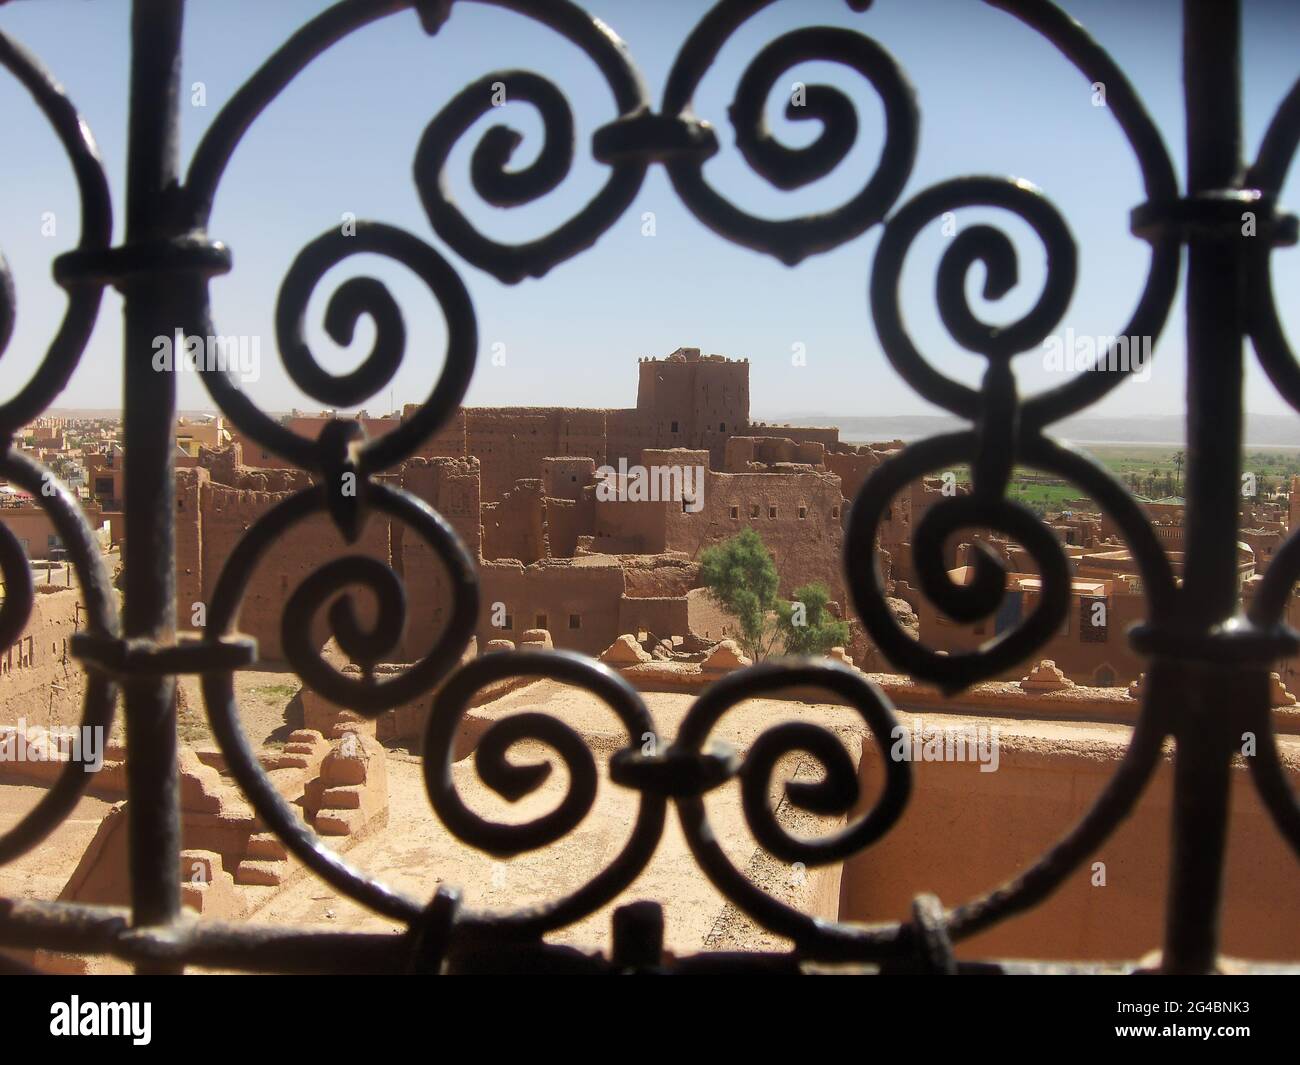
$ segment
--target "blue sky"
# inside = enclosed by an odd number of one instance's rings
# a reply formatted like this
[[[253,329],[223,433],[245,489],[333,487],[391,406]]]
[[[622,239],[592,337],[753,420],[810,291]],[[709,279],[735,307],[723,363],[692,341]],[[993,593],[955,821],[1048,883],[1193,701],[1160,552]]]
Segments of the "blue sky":
[[[793,269],[714,235],[688,212],[659,168],[652,168],[635,203],[592,249],[538,279],[505,286],[454,255],[432,231],[412,180],[412,160],[423,128],[465,84],[499,68],[523,67],[549,77],[569,98],[579,132],[576,163],[560,188],[529,206],[502,211],[478,201],[468,179],[469,154],[487,126],[504,120],[525,134],[515,161],[526,164],[541,145],[541,123],[526,104],[513,104],[480,121],[456,146],[450,168],[456,198],[483,230],[506,240],[540,235],[577,210],[603,183],[605,168],[590,160],[590,134],[616,114],[610,92],[589,60],[560,36],[509,11],[464,2],[436,37],[425,36],[411,11],[356,32],[309,67],[260,118],[239,148],[218,192],[210,233],[232,247],[235,269],[212,285],[215,325],[220,334],[261,336],[262,380],[247,387],[266,410],[320,407],[293,387],[279,364],[272,327],[276,291],[296,253],[348,212],[406,228],[448,256],[470,290],[479,321],[480,359],[470,403],[627,407],[635,401],[635,359],[687,345],[750,360],[755,415],[928,413],[931,409],[888,366],[870,321],[866,293],[879,227]],[[921,112],[919,151],[903,200],[940,181],[966,174],[1015,175],[1039,184],[1065,216],[1080,246],[1079,281],[1060,331],[1112,335],[1127,323],[1146,277],[1147,247],[1128,233],[1128,213],[1143,197],[1136,164],[1109,110],[1093,106],[1089,83],[1047,43],[1008,15],[972,0],[883,0],[861,15],[839,0],[782,0],[753,18],[732,37],[695,97],[696,112],[717,127],[722,149],[704,171],[712,186],[752,214],[786,217],[839,204],[854,194],[875,166],[882,133],[882,112],[871,85],[846,67],[806,63],[787,78],[838,85],[857,103],[862,126],[851,154],[833,174],[791,194],[775,191],[750,171],[736,149],[726,110],[743,70],[762,47],[791,28],[814,24],[846,25],[872,37],[893,54],[917,91]],[[0,364],[0,395],[12,396],[42,355],[63,311],[63,295],[50,279],[49,261],[76,242],[76,188],[57,144],[16,82],[0,73],[5,152],[0,161],[0,243],[18,287],[18,329]],[[66,87],[97,137],[117,205],[116,232],[121,239],[130,9],[126,0],[45,0],[0,8],[0,28],[37,53]],[[184,159],[230,95],[295,28],[328,5],[308,0],[193,0],[187,13],[183,81],[205,83],[206,107],[183,106]],[[1063,3],[1110,50],[1156,119],[1179,174],[1183,171],[1180,4],[1172,0]],[[318,327],[333,285],[364,272],[388,281],[408,324],[408,354],[393,383],[365,404],[372,413],[425,395],[441,364],[444,332],[432,295],[400,266],[372,256],[355,256],[327,275],[310,308],[314,348],[325,367],[347,370],[368,350],[371,328],[363,323],[350,349],[339,350]],[[1248,157],[1299,69],[1300,5],[1247,0],[1243,36]],[[624,37],[657,104],[674,55],[708,5],[684,1],[593,0],[585,6]],[[983,364],[948,340],[933,304],[934,276],[944,238],[935,230],[915,242],[904,277],[904,310],[919,347],[946,373],[974,383]],[[91,342],[60,406],[116,407],[121,387],[121,300],[110,291]],[[1111,414],[1175,413],[1183,403],[1181,299],[1161,340],[1151,380],[1125,383],[1094,411]],[[997,211],[963,211],[957,221],[1003,223],[1021,252],[1021,284],[1002,302],[983,303],[979,267],[968,281],[974,308],[992,321],[1010,320],[1033,304],[1042,278],[1042,250],[1026,226]],[[785,144],[806,143],[815,132],[784,120],[780,85],[769,102],[768,121]],[[1247,406],[1265,414],[1288,410],[1252,364]],[[1277,292],[1300,294],[1300,251],[1282,250],[1275,269]],[[1015,362],[1024,391],[1055,384],[1032,352]],[[212,406],[199,381],[181,381],[182,407]],[[1300,343],[1300,299],[1282,306],[1283,321]],[[656,236],[642,236],[642,214],[655,212]],[[42,216],[53,211],[56,236],[41,236]],[[485,356],[504,344],[505,366],[492,366]],[[807,365],[791,365],[794,344],[805,345]],[[1283,202],[1300,209],[1293,186]]]

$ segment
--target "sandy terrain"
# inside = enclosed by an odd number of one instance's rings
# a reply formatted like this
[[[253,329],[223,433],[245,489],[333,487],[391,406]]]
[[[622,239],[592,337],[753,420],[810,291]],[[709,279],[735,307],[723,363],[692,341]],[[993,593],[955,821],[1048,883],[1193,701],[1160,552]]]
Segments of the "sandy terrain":
[[[346,859],[396,889],[419,899],[429,899],[441,882],[464,887],[464,904],[471,909],[502,911],[556,900],[581,886],[608,865],[625,844],[637,808],[636,796],[607,780],[607,755],[626,742],[615,715],[583,693],[546,681],[476,710],[494,718],[541,706],[586,736],[601,770],[596,806],[572,834],[551,846],[501,862],[457,840],[434,818],[418,760],[403,753],[389,753],[390,820],[388,830],[356,845]],[[666,899],[667,948],[685,953],[706,948],[780,948],[782,941],[756,928],[724,900],[699,871],[670,808],[661,845],[646,870],[619,899],[584,920],[549,935],[548,940],[595,949],[609,946],[610,911],[618,904],[640,898]],[[373,914],[310,875],[292,884],[252,917],[258,922],[325,925],[356,930],[400,930],[398,922]],[[770,859],[755,864],[754,846],[743,824],[738,786],[720,788],[709,801],[710,818],[736,864],[745,869],[771,893],[797,904],[814,889],[813,880]],[[567,785],[567,776],[559,765],[539,791],[512,805],[481,784],[470,756],[457,763],[453,772],[462,798],[480,816],[513,823],[532,819],[556,806]],[[692,700],[687,695],[651,694],[646,697],[657,722],[673,731]],[[805,707],[800,715],[842,724],[855,716],[842,707]],[[514,762],[527,763],[553,758],[541,744],[521,744],[511,749]],[[831,821],[800,814],[799,830],[813,835],[833,825]],[[738,715],[774,717],[762,699],[739,709]],[[744,732],[723,727],[718,736],[735,742]],[[792,704],[779,704],[788,716]]]
[[[240,718],[250,742],[255,746],[281,746],[290,732],[302,726],[302,711],[300,701],[296,696],[302,683],[287,665],[276,668],[236,671],[234,675]],[[179,734],[182,743],[195,748],[213,748],[217,745],[210,730],[199,677],[192,675],[179,677],[179,685],[183,694],[179,720]]]

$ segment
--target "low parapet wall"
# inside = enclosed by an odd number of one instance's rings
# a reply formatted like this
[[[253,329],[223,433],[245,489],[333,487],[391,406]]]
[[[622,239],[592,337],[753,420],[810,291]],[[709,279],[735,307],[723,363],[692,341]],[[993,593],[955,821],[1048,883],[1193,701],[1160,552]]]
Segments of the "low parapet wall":
[[[1026,690],[1019,682],[993,682],[978,684],[950,698],[932,687],[893,673],[862,673],[882,689],[897,710],[991,717],[1007,717],[1067,721],[1089,721],[1133,726],[1137,720],[1142,700],[1125,688],[1101,688],[1078,685],[1055,691]],[[654,661],[628,666],[615,666],[638,691],[686,694],[697,694],[729,671],[711,671],[693,663]],[[1300,703],[1274,708],[1273,719],[1276,732],[1287,735],[1300,735]],[[832,693],[820,689],[796,687],[783,690],[776,695],[789,701],[836,704],[841,700]]]
[[[838,919],[871,922],[907,920],[918,892],[934,892],[948,908],[976,899],[1033,866],[1087,814],[1114,777],[1129,746],[1141,704],[1140,691],[1079,686],[1034,690],[1052,670],[1032,670],[1027,688],[1008,682],[983,683],[949,699],[930,687],[893,674],[866,674],[893,702],[900,724],[910,733],[927,736],[951,729],[996,739],[996,757],[983,761],[967,747],[965,756],[931,758],[917,746],[911,755],[914,788],[901,820],[882,839],[842,865]],[[1135,942],[1159,947],[1170,867],[1168,824],[1172,815],[1172,744],[1168,744],[1143,794],[1110,836],[1069,875],[1045,902],[957,945],[959,957],[1119,960],[1133,956]],[[1300,953],[1300,897],[1294,890],[1294,858],[1260,800],[1243,757],[1235,759],[1222,921],[1224,953],[1255,960],[1287,959]],[[693,664],[653,661],[614,666],[641,691],[694,697],[721,675]],[[1300,791],[1300,705],[1275,706],[1274,719],[1282,763],[1293,791]],[[858,768],[862,799],[853,816],[860,817],[879,793],[887,754],[870,734],[861,734]],[[818,707],[803,704],[844,705],[829,692],[789,688],[764,698],[790,704],[790,713],[766,711],[772,725]],[[1270,898],[1269,908],[1257,906],[1257,898]]]
[[[434,695],[427,694],[373,718],[366,718],[349,709],[333,703],[305,685],[302,690],[305,727],[319,732],[328,737],[336,737],[342,728],[357,729],[389,745],[407,746],[416,751],[420,750]],[[517,689],[536,683],[538,677],[505,677],[486,685],[469,701],[472,707],[493,701]]]
[[[1029,869],[1082,819],[1116,775],[1132,733],[1119,725],[977,718],[924,713],[919,719],[927,730],[975,724],[999,728],[997,771],[984,773],[977,762],[912,760],[913,789],[901,819],[881,840],[844,863],[840,918],[869,922],[906,919],[917,892],[934,892],[948,909],[975,899]],[[1172,751],[1168,745],[1145,791],[1111,835],[1080,863],[1044,902],[956,945],[958,957],[1121,960],[1160,946],[1170,871],[1169,826],[1172,816]],[[1300,954],[1300,897],[1295,884],[1295,859],[1261,802],[1243,758],[1234,766],[1222,913],[1222,948],[1225,955],[1260,960],[1290,959]],[[883,775],[885,751],[865,736],[858,770],[863,794],[874,798]],[[1287,736],[1278,741],[1292,791],[1300,785],[1300,740]]]

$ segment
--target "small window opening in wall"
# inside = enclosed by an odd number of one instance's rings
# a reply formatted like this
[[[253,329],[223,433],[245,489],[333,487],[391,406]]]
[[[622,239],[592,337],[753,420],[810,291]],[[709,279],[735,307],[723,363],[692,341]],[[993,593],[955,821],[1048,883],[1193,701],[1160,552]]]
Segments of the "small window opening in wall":
[[[807,506],[800,506],[798,509],[798,518],[801,520],[805,520],[807,516]]]
[[[730,509],[730,515],[731,519],[736,520],[739,518],[739,506],[732,506]]]
[[[503,621],[502,630],[514,630],[512,615],[506,614]]]
[[[539,614],[536,615],[535,628],[542,629],[548,629],[548,619],[546,614]]]
[[[768,509],[768,515],[769,519],[776,519],[778,511],[776,506],[770,505]]]
[[[679,423],[676,421],[672,421],[670,431],[674,434],[678,433],[679,429]]]
[[[569,629],[574,630],[581,629],[581,618],[580,614],[569,614]]]
[[[719,422],[719,432],[726,432],[726,426],[725,422]]]
[[[833,506],[831,509],[831,515],[832,519],[838,519],[840,515],[840,508],[837,506]]]

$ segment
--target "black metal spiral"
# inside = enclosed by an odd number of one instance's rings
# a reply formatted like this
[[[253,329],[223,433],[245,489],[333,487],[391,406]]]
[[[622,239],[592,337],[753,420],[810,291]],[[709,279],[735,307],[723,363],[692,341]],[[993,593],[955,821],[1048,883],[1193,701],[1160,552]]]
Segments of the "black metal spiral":
[[[77,574],[86,611],[86,635],[100,640],[116,638],[119,630],[117,613],[99,544],[86,521],[77,498],[42,465],[6,446],[0,446],[0,476],[30,493],[49,515]],[[70,814],[93,778],[81,761],[70,759],[46,793],[18,822],[0,834],[0,865],[36,847]],[[0,524],[0,574],[4,582],[5,599],[0,607],[0,647],[9,647],[25,627],[33,606],[34,594],[30,566],[21,545],[7,527]],[[111,677],[93,670],[88,677],[79,727],[100,730],[105,741],[113,723],[118,688]]]
[[[739,769],[744,814],[749,829],[764,848],[783,861],[816,866],[847,859],[886,834],[902,814],[911,792],[911,766],[906,760],[881,759],[887,773],[879,799],[864,816],[828,837],[814,840],[793,837],[778,822],[769,800],[771,780],[778,761],[790,752],[805,751],[813,755],[826,770],[820,782],[787,782],[785,795],[796,806],[822,815],[849,814],[859,795],[856,770],[840,741],[826,728],[805,723],[789,722],[766,729],[753,743]],[[876,686],[854,671],[834,663],[789,659],[747,667],[714,683],[693,704],[678,733],[673,749],[701,755],[711,731],[727,711],[745,700],[792,687],[820,689],[839,697],[860,717],[882,749],[889,749],[897,722],[888,699]],[[681,826],[696,859],[715,886],[765,928],[792,939],[800,949],[816,957],[872,956],[897,938],[897,927],[870,931],[857,927],[814,919],[763,892],[731,864],[715,832],[710,828],[703,794],[677,798]]]
[[[102,253],[108,247],[112,231],[112,206],[107,182],[94,140],[80,115],[59,85],[31,54],[0,32],[0,64],[22,84],[49,123],[72,166],[80,201],[80,235],[76,250],[56,260],[55,277],[68,292],[68,305],[56,335],[32,377],[18,393],[0,404],[0,430],[5,436],[38,416],[65,387],[91,334],[102,297],[102,284],[91,277],[83,281],[59,265]],[[0,255],[0,356],[8,347],[17,315],[15,286],[8,265]]]
[[[56,261],[56,278],[68,293],[68,304],[58,330],[31,378],[12,396],[0,404],[0,477],[28,492],[49,515],[76,571],[86,609],[87,632],[101,638],[113,638],[118,633],[118,617],[98,545],[75,498],[53,473],[15,449],[11,440],[16,430],[39,415],[68,383],[89,338],[102,299],[102,284],[92,278],[81,279],[63,274],[58,265],[103,253],[112,236],[112,207],[106,179],[91,132],[61,87],[30,53],[0,32],[0,64],[22,84],[51,127],[71,165],[80,201],[80,234],[76,248]],[[41,843],[70,813],[92,779],[80,762],[70,761],[38,803],[0,836],[0,863],[10,861]],[[26,553],[9,527],[0,524],[0,571],[4,584],[4,599],[0,607],[0,648],[16,641],[31,616],[35,593]],[[112,724],[117,688],[106,675],[88,676],[80,726],[103,730],[105,737]],[[8,349],[17,317],[17,293],[8,265],[0,255],[0,356]]]
[[[568,178],[577,149],[572,111],[560,87],[531,71],[496,71],[473,81],[436,112],[414,148],[413,179],[434,233],[462,260],[510,284],[541,275],[595,243],[632,204],[651,165],[662,163],[684,206],[722,238],[794,264],[885,223],[868,284],[873,324],[889,362],[920,396],[971,422],[971,428],[912,444],[873,473],[855,500],[844,544],[850,596],[868,632],[893,664],[952,693],[1030,658],[1058,629],[1070,602],[1070,565],[1049,530],[1005,494],[1014,465],[1032,466],[1075,484],[1117,522],[1141,573],[1150,615],[1132,642],[1155,656],[1130,748],[1097,802],[1059,843],[1015,879],[947,912],[929,897],[918,899],[911,920],[871,927],[817,920],[764,893],[728,860],[707,819],[708,793],[737,781],[749,832],[776,859],[818,865],[850,859],[897,826],[913,786],[907,762],[882,759],[885,781],[876,805],[840,830],[815,841],[788,833],[771,807],[772,780],[786,755],[805,751],[824,769],[820,780],[786,782],[784,796],[800,810],[849,816],[860,796],[854,761],[829,729],[793,721],[766,728],[742,758],[708,741],[720,719],[742,700],[796,686],[829,690],[883,747],[896,724],[888,699],[859,673],[831,663],[792,659],[740,669],[703,691],[667,749],[646,753],[641,738],[657,731],[643,698],[610,668],[566,652],[497,653],[457,667],[478,619],[479,594],[474,562],[447,521],[420,500],[379,480],[456,413],[474,370],[478,340],[473,304],[455,267],[421,237],[379,222],[359,222],[354,236],[329,231],[305,246],[287,272],[276,307],[277,342],[290,379],[322,404],[354,407],[383,388],[407,358],[406,322],[390,290],[373,277],[350,278],[329,295],[323,326],[333,341],[348,345],[363,316],[376,327],[372,351],[348,374],[327,373],[305,342],[307,306],[326,273],[356,253],[380,254],[406,266],[427,285],[448,324],[444,369],[415,415],[374,441],[355,420],[338,419],[316,441],[300,438],[260,409],[225,371],[206,369],[203,378],[219,408],[248,437],[314,475],[316,486],[285,498],[249,528],[219,574],[202,641],[170,647],[125,639],[97,548],[73,497],[8,444],[15,430],[45,409],[66,383],[89,337],[106,283],[130,290],[139,275],[176,276],[183,333],[212,335],[207,279],[229,268],[230,255],[206,233],[221,179],[246,131],[305,67],[333,45],[382,17],[404,15],[434,35],[452,12],[453,0],[341,0],[302,27],[230,98],[201,139],[183,181],[168,190],[169,233],[114,248],[108,187],[84,122],[36,61],[0,33],[0,62],[22,82],[52,125],[72,163],[83,207],[80,244],[54,263],[70,304],[34,378],[0,407],[0,473],[40,497],[70,551],[88,607],[87,631],[75,646],[89,673],[83,723],[108,728],[118,678],[198,671],[213,730],[234,776],[260,816],[300,860],[349,897],[408,924],[420,966],[437,968],[457,943],[532,943],[614,901],[652,860],[672,801],[696,862],[722,893],[765,929],[794,941],[796,959],[893,959],[912,951],[936,971],[955,971],[951,945],[1045,899],[1116,829],[1150,780],[1166,738],[1189,730],[1152,691],[1174,691],[1198,655],[1238,653],[1244,722],[1260,738],[1253,778],[1278,827],[1300,852],[1300,806],[1287,783],[1267,705],[1268,663],[1300,644],[1284,617],[1300,568],[1300,533],[1275,558],[1247,615],[1207,634],[1183,622],[1188,596],[1135,500],[1103,468],[1047,436],[1048,426],[1098,400],[1124,380],[1111,359],[1040,395],[1019,396],[1013,359],[1037,346],[1066,314],[1077,274],[1077,247],[1062,216],[1029,182],[995,177],[962,177],[919,192],[898,209],[920,139],[916,97],[897,63],[874,39],[847,28],[811,27],[788,32],[761,49],[741,75],[729,113],[741,155],[757,175],[778,190],[800,189],[840,168],[856,143],[860,124],[852,100],[837,88],[814,84],[785,117],[821,125],[811,144],[791,149],[773,138],[763,114],[773,89],[798,63],[829,60],[866,79],[884,106],[884,138],[877,164],[853,198],[824,213],[780,220],[753,218],[712,189],[702,173],[719,140],[692,103],[704,76],[736,30],[772,0],[721,2],[702,18],[673,61],[658,111],[619,37],[571,2],[487,1],[558,32],[594,63],[611,92],[615,115],[592,136],[591,157],[610,169],[604,184],[576,215],[541,238],[514,246],[487,238],[448,195],[447,162],[457,143],[492,107],[495,89],[538,112],[544,143],[533,164],[510,169],[521,136],[504,124],[491,125],[472,150],[470,184],[485,204],[507,208],[533,203]],[[325,512],[350,543],[373,512],[410,526],[447,571],[451,615],[429,652],[385,680],[374,667],[394,654],[409,618],[430,605],[410,602],[397,572],[357,553],[315,571],[289,596],[280,627],[286,657],[305,683],[332,702],[371,716],[433,694],[422,764],[434,813],[460,841],[495,855],[514,856],[567,838],[599,801],[599,764],[583,737],[553,714],[530,710],[494,723],[479,740],[473,767],[484,784],[509,801],[535,793],[553,767],[510,760],[515,745],[540,742],[564,764],[569,784],[557,807],[524,825],[493,822],[468,808],[451,773],[457,731],[476,692],[507,677],[543,677],[580,687],[610,707],[628,738],[609,761],[610,784],[637,792],[638,810],[625,844],[597,875],[561,899],[504,914],[463,910],[451,889],[410,899],[354,868],[323,844],[274,787],[241,730],[232,670],[255,660],[253,644],[237,634],[240,605],[257,564],[309,517]],[[1280,326],[1270,272],[1273,248],[1295,241],[1295,222],[1278,211],[1278,196],[1300,141],[1300,82],[1279,109],[1244,188],[1182,199],[1162,138],[1117,64],[1070,18],[1047,0],[988,0],[1052,43],[1089,82],[1105,82],[1108,106],[1138,161],[1146,202],[1133,211],[1131,231],[1152,246],[1146,285],[1122,336],[1160,336],[1178,286],[1182,244],[1247,206],[1259,214],[1262,239],[1242,250],[1245,318],[1261,364],[1288,401],[1300,408],[1300,368]],[[977,543],[971,583],[954,585],[943,567],[944,544],[959,530],[993,529],[1023,546],[1037,567],[1043,593],[1032,615],[972,653],[942,655],[910,638],[887,607],[876,539],[895,496],[919,477],[963,463],[973,469],[973,493],[936,503],[912,533],[922,593],[953,619],[970,622],[994,613],[1007,587],[1003,564]],[[1016,322],[995,327],[976,316],[964,294],[972,267],[984,268],[986,299],[1002,299],[1019,281],[1016,249],[1002,230],[981,223],[959,232],[941,257],[935,282],[939,316],[955,341],[987,362],[978,389],[942,375],[912,343],[898,299],[904,259],[917,236],[940,215],[971,206],[1009,211],[1041,240],[1047,272],[1035,305]],[[29,849],[66,817],[87,779],[71,765],[33,811],[0,839],[0,862]],[[6,581],[0,647],[24,629],[34,600],[30,573],[15,536],[0,526],[0,568]],[[360,676],[337,672],[311,643],[313,622],[321,612]],[[17,299],[8,265],[0,257],[0,353],[13,335]],[[362,623],[357,595],[374,599],[375,622]]]
[[[885,139],[876,169],[864,187],[845,204],[825,213],[784,220],[766,220],[749,215],[716,193],[703,178],[703,165],[716,145],[666,159],[667,170],[676,192],[701,222],[728,240],[774,256],[792,266],[812,254],[828,251],[855,237],[883,219],[910,176],[918,140],[919,117],[913,91],[893,58],[871,38],[843,28],[813,27],[787,33],[760,52],[743,74],[729,113],[736,130],[738,148],[758,174],[780,190],[798,188],[832,172],[847,155],[857,135],[857,117],[851,100],[830,86],[808,85],[803,106],[787,108],[787,118],[821,121],[823,131],[811,144],[794,150],[773,140],[762,117],[768,94],[785,72],[799,63],[815,60],[837,61],[866,77],[881,98],[885,115]],[[667,78],[662,113],[695,122],[692,100],[704,74],[734,31],[773,0],[745,0],[715,6],[688,38]],[[860,11],[869,5],[850,1],[849,6]]]
[[[506,756],[511,746],[526,741],[540,742],[559,754],[568,776],[568,788],[558,807],[528,823],[509,824],[487,820],[466,807],[457,792],[452,774],[453,750],[457,731],[473,695],[486,684],[511,677],[545,677],[583,688],[614,711],[634,748],[655,731],[654,721],[639,694],[611,668],[569,652],[517,651],[487,655],[466,665],[437,693],[426,727],[424,747],[424,776],[432,804],[442,823],[459,839],[488,853],[508,857],[543,847],[567,836],[595,806],[598,769],[583,737],[552,715],[540,712],[521,712],[493,723],[479,739],[474,758],[477,774],[492,790],[513,802],[536,790],[551,773],[548,763],[518,765]],[[665,798],[643,791],[628,842],[600,873],[571,895],[532,910],[461,918],[499,937],[534,937],[576,921],[612,900],[639,875],[655,852],[664,827]]]

